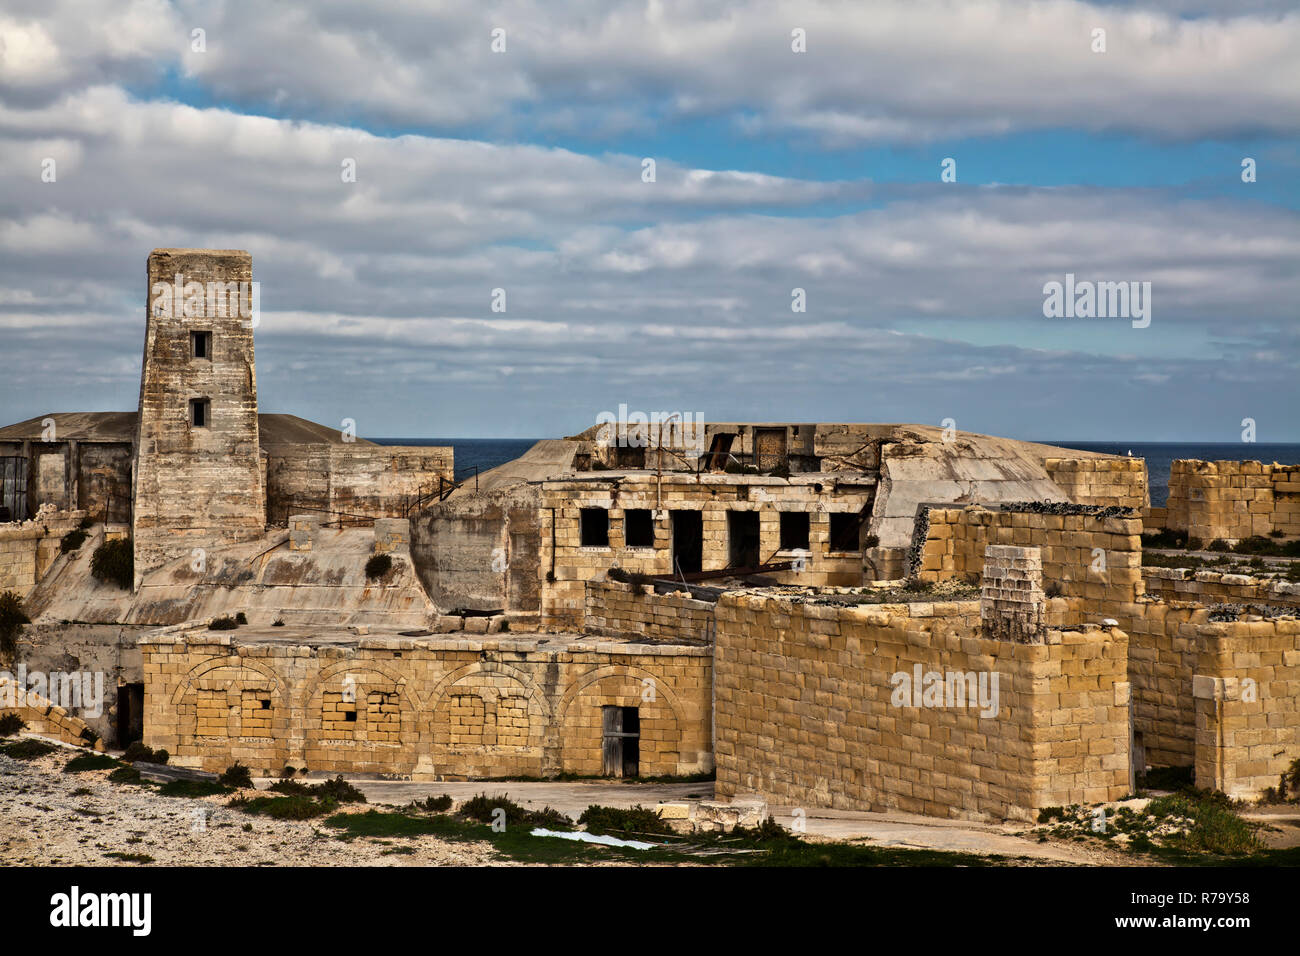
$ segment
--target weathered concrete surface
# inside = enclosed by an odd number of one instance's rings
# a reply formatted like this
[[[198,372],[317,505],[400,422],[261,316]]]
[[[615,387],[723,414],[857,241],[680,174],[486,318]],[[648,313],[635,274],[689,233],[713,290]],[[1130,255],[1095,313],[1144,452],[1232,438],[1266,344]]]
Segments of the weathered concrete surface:
[[[411,552],[420,579],[434,603],[446,610],[461,609],[482,610],[536,608],[539,603],[540,492],[537,484],[499,484],[483,494],[452,498],[419,513],[411,523]]]
[[[422,627],[437,610],[419,584],[406,551],[393,551],[393,570],[381,580],[368,581],[363,570],[373,548],[374,531],[364,529],[320,530],[309,552],[290,551],[285,530],[256,541],[208,553],[202,570],[195,570],[189,557],[174,561],[146,576],[136,594],[97,581],[90,575],[91,546],[59,559],[62,563],[35,589],[29,601],[30,615],[42,623],[69,621],[165,625],[245,612],[251,624],[271,625],[278,617],[289,623],[342,625],[381,624],[391,627]]]

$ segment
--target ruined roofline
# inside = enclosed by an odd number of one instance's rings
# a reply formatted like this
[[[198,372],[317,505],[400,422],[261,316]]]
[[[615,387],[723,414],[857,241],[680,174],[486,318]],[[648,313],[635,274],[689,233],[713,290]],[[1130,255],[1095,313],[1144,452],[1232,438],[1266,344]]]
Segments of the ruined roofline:
[[[182,248],[178,247],[153,248],[149,256],[192,255],[221,256],[228,257],[243,257],[251,260],[251,253],[245,250],[237,249]]]

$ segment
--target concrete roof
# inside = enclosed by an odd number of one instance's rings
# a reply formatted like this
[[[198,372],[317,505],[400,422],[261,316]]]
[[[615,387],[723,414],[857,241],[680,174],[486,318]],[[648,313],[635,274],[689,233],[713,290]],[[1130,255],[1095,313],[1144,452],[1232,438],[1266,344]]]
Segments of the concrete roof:
[[[135,440],[138,416],[136,412],[78,412],[74,413],[49,413],[15,424],[0,428],[0,441],[41,441],[47,419],[54,419],[57,441],[73,441],[131,443]],[[306,443],[342,444],[342,432],[290,414],[258,414],[260,444]],[[360,438],[355,438],[357,444],[374,444]]]

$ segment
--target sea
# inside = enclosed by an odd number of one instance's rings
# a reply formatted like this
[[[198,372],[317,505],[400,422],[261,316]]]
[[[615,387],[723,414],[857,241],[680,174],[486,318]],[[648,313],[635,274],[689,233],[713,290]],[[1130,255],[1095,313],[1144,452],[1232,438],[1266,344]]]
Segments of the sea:
[[[1047,444],[1073,449],[1144,458],[1147,464],[1151,502],[1154,507],[1163,506],[1167,500],[1171,463],[1177,459],[1224,460],[1257,460],[1267,463],[1300,464],[1300,443],[1242,443],[1103,442],[1043,440]],[[461,478],[473,475],[476,469],[481,472],[517,458],[530,448],[539,439],[455,438],[371,438],[375,443],[390,445],[451,445],[454,449],[456,477]]]

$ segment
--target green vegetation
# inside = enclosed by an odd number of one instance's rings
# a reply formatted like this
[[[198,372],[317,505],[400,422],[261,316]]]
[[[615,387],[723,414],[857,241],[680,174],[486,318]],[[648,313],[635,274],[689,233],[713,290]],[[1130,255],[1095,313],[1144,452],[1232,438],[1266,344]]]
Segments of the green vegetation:
[[[170,756],[166,749],[153,750],[139,741],[130,743],[124,752],[122,759],[127,762],[134,762],[138,761],[166,765]]]
[[[585,825],[588,832],[596,834],[608,834],[624,837],[655,835],[670,835],[674,832],[667,823],[661,819],[655,810],[645,808],[640,805],[627,809],[590,805],[579,818],[579,823]]]
[[[134,582],[133,559],[133,548],[131,539],[123,538],[102,543],[94,552],[91,563],[91,573],[98,580],[116,585],[124,590],[131,590]]]
[[[11,712],[0,714],[0,737],[7,737],[16,734],[22,730],[27,726],[24,720],[17,713]]]
[[[1204,794],[1194,795],[1181,793],[1155,799],[1147,807],[1146,813],[1160,821],[1172,817],[1192,820],[1191,825],[1182,836],[1175,836],[1170,839],[1171,846],[1176,849],[1225,855],[1241,855],[1263,848],[1253,827],[1238,816],[1231,804],[1222,794]]]
[[[208,781],[174,780],[159,786],[158,793],[162,796],[196,798],[230,793],[234,789],[218,782]]]
[[[507,828],[513,825],[520,826],[525,825],[567,830],[573,828],[571,821],[563,814],[547,806],[539,811],[531,811],[505,797],[488,797],[482,793],[465,802],[458,813],[462,817],[482,823],[492,823],[503,820]]]
[[[65,534],[60,543],[60,551],[64,554],[78,550],[88,537],[87,531],[77,528]]]
[[[45,756],[56,752],[59,748],[55,745],[31,738],[25,738],[16,742],[0,746],[0,753],[13,759],[20,760],[30,760]]]
[[[382,578],[390,572],[393,566],[392,558],[387,553],[373,555],[367,562],[365,566],[365,574],[367,579],[374,580]]]
[[[325,815],[338,809],[338,802],[328,798],[318,799],[307,796],[248,797],[240,795],[229,800],[227,807],[251,814],[263,815],[282,820],[303,820]]]
[[[361,803],[368,802],[361,791],[344,780],[340,774],[334,778],[315,785],[311,785],[283,778],[269,787],[269,791],[285,795],[314,797],[322,799],[330,799],[338,803],[356,802]]]
[[[219,782],[226,786],[238,788],[250,789],[254,786],[249,768],[243,765],[237,760],[218,777]]]
[[[444,794],[437,797],[430,796],[423,801],[414,801],[407,805],[406,810],[414,812],[418,811],[441,813],[450,810],[454,802],[450,795]]]
[[[92,753],[90,754],[81,754],[72,758],[63,768],[63,772],[72,773],[106,769],[118,767],[120,763],[114,758],[106,754]]]
[[[4,591],[0,596],[0,654],[9,657],[15,653],[17,636],[23,625],[31,622],[24,610],[21,597],[15,591]]]

